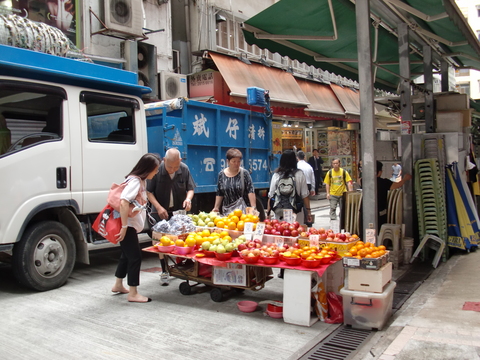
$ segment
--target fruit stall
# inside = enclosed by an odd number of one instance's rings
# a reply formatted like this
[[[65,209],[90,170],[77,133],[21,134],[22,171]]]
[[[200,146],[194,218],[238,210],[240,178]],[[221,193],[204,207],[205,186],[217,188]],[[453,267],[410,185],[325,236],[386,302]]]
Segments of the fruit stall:
[[[170,275],[184,280],[179,287],[180,294],[190,295],[193,288],[199,285],[205,285],[211,288],[210,296],[213,301],[219,302],[236,293],[246,290],[258,291],[264,287],[266,282],[272,279],[272,268],[283,269],[283,318],[285,322],[298,325],[309,326],[319,320],[324,320],[328,314],[326,295],[329,290],[339,294],[343,284],[343,265],[342,258],[356,261],[385,258],[386,250],[363,243],[355,234],[341,233],[335,234],[330,230],[309,228],[296,222],[269,220],[260,223],[256,214],[245,214],[239,209],[225,217],[219,216],[215,213],[201,213],[197,215],[174,215],[170,221],[157,224],[153,230],[153,245],[143,251],[164,254],[169,265]],[[316,299],[314,309],[315,316],[312,316],[312,297]]]

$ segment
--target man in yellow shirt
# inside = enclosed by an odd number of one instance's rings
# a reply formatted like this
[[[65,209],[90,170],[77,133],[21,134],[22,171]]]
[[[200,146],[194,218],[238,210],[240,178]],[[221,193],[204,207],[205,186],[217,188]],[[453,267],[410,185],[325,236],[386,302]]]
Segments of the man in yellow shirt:
[[[353,183],[351,178],[348,172],[340,167],[340,158],[335,158],[332,162],[332,169],[328,171],[325,177],[324,182],[326,189],[327,198],[330,203],[330,219],[333,220],[337,219],[336,212],[337,206],[340,206],[340,210],[342,207],[342,197],[344,192],[349,191],[353,191]]]

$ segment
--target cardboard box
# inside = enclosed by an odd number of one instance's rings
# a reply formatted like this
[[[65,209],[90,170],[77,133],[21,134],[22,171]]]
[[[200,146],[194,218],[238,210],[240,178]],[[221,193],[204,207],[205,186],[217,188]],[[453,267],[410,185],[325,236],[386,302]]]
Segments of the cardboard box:
[[[344,257],[342,260],[344,267],[351,268],[358,268],[370,270],[377,270],[386,264],[389,260],[390,253],[387,250],[386,254],[381,257],[377,258],[365,258],[359,259],[351,257]]]
[[[436,109],[439,111],[466,110],[469,109],[469,98],[467,94],[451,93],[453,94],[438,94],[436,97]]]
[[[393,267],[391,262],[389,262],[376,271],[362,269],[350,268],[345,269],[347,273],[346,280],[346,289],[354,291],[364,291],[378,293],[382,293],[386,284],[390,282],[392,278],[392,269]]]

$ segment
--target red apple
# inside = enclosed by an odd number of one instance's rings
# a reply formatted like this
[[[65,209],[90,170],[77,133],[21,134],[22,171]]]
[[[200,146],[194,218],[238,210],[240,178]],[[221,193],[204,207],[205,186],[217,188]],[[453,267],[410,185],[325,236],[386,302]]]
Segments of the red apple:
[[[296,221],[293,223],[293,224],[296,229],[298,229],[300,225],[300,223]]]
[[[298,230],[295,229],[291,231],[291,236],[294,237],[298,237],[299,235],[299,234]]]
[[[246,249],[247,249],[247,245],[244,243],[240,243],[238,246],[238,251],[242,251]]]
[[[346,234],[339,233],[337,237],[343,241],[345,241],[347,238]]]
[[[321,234],[319,236],[320,241],[321,240],[326,240],[328,235],[325,233]]]
[[[305,231],[304,227],[303,226],[299,226],[297,229],[298,232],[301,233]]]
[[[285,229],[282,234],[284,236],[291,236],[291,231],[289,229]]]
[[[297,229],[296,228],[293,224],[292,224],[288,226],[288,230],[292,231]]]
[[[319,228],[318,231],[319,234],[322,234],[326,232],[324,228]]]
[[[264,234],[271,234],[271,230],[265,229],[264,232]]]

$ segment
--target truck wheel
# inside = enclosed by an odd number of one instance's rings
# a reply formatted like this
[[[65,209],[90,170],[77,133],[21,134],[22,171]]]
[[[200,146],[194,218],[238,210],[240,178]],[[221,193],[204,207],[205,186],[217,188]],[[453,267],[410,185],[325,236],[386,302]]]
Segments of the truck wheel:
[[[76,250],[73,237],[67,227],[60,223],[53,221],[43,221],[32,225],[26,230],[20,242],[15,245],[13,252],[13,271],[15,276],[22,285],[38,291],[45,291],[60,287],[66,282],[74,267],[76,256]]]

